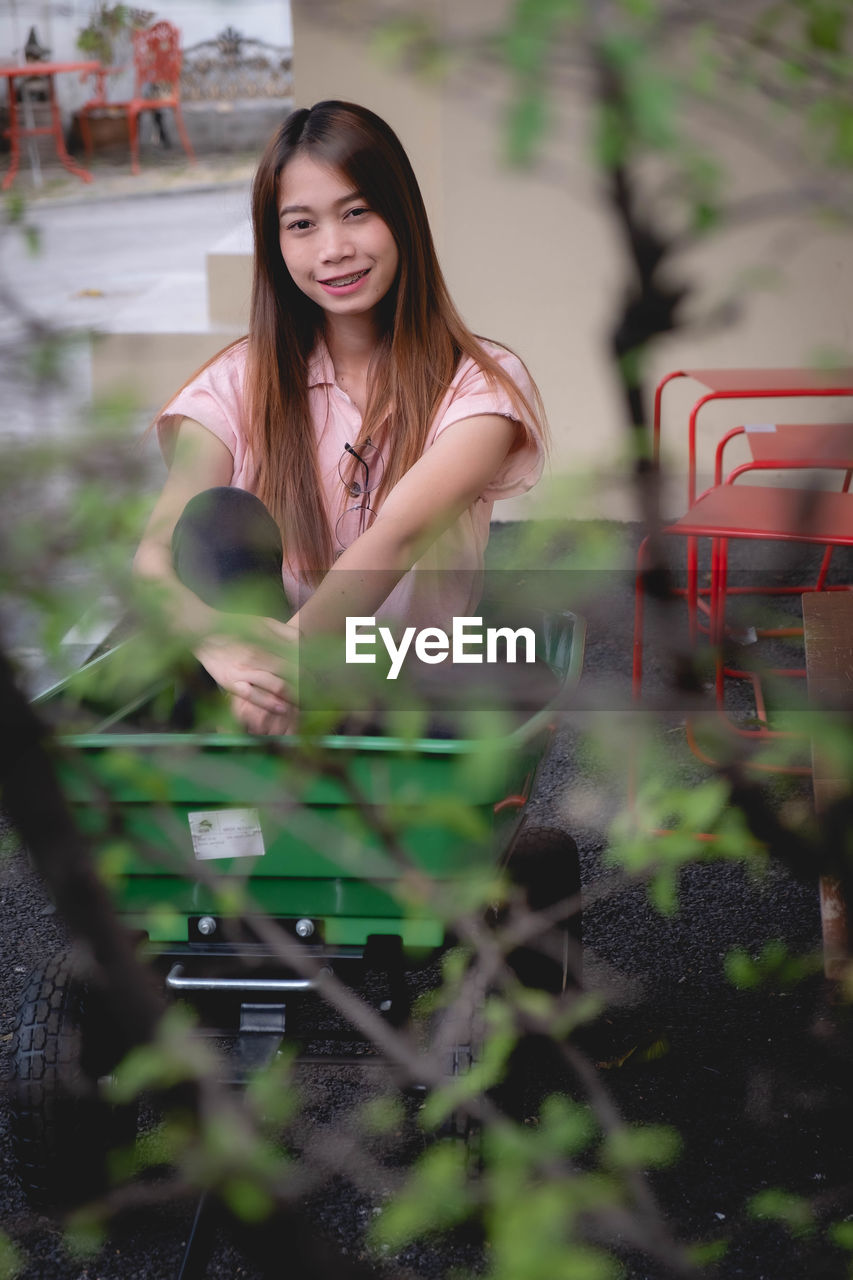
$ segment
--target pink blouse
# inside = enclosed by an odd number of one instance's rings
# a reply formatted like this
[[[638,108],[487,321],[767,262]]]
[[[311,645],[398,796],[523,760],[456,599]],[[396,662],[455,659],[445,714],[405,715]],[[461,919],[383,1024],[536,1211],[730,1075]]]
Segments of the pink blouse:
[[[509,455],[490,484],[456,522],[435,540],[411,571],[405,575],[377,613],[377,617],[405,619],[408,624],[446,626],[453,616],[469,616],[475,611],[482,587],[482,572],[494,500],[522,494],[536,483],[543,470],[544,450],[535,422],[530,421],[531,440]],[[247,448],[243,393],[247,347],[242,341],[218,357],[168,404],[156,422],[163,455],[171,462],[178,426],[184,416],[198,422],[226,445],[234,460],[231,485],[251,492],[254,488],[254,467]],[[309,365],[309,402],[316,435],[321,489],[327,517],[333,530],[340,513],[342,484],[338,470],[345,443],[356,443],[363,422],[358,408],[335,382],[333,365],[325,344],[320,343]],[[424,447],[424,453],[452,423],[474,416],[497,414],[517,420],[518,414],[504,390],[491,387],[486,376],[472,359],[464,358],[435,416]],[[530,379],[519,358],[499,345],[484,341],[484,348],[494,357],[529,400],[533,397]],[[284,565],[284,587],[295,608],[301,607],[314,588],[299,579],[299,564]]]

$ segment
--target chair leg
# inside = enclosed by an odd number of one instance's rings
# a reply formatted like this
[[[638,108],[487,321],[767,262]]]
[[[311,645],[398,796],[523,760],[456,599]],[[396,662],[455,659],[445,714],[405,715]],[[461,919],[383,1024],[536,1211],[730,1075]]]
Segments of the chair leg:
[[[725,677],[723,653],[722,649],[726,633],[725,624],[728,560],[728,538],[713,539],[712,550],[711,640],[716,650],[715,664],[716,676],[715,684],[717,704],[721,709],[725,702]]]
[[[138,121],[138,113],[134,111],[128,111],[129,136],[131,157],[131,171],[133,175],[138,175],[140,171],[139,156]]]
[[[191,163],[195,163],[195,158],[184,123],[180,105],[177,101],[174,106],[174,113],[178,134],[185,151]]]
[[[644,584],[643,577],[645,566],[644,562],[648,538],[644,538],[640,544],[637,554],[635,581],[635,596],[632,675],[632,696],[635,701],[639,700],[641,694],[643,673],[643,637],[644,615]]]
[[[687,589],[688,631],[691,644],[695,645],[698,639],[699,631],[699,598],[698,539],[690,536],[687,540],[686,554],[687,568]]]
[[[828,544],[825,549],[824,554],[816,583],[815,590],[820,591],[824,589],[826,578],[828,574],[831,563],[834,548],[832,544]],[[841,491],[845,493],[849,491],[853,471],[846,470]]]

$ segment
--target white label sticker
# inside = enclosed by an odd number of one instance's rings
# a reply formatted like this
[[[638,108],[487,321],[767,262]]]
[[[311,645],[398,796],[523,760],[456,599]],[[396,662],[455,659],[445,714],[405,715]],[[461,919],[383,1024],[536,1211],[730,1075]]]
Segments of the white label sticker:
[[[753,423],[749,424],[745,424],[745,433],[771,433],[776,431],[776,424],[772,423]]]
[[[227,810],[191,812],[188,816],[193,849],[197,859],[214,859],[240,857],[261,857],[265,851],[258,811],[253,809],[227,809]]]

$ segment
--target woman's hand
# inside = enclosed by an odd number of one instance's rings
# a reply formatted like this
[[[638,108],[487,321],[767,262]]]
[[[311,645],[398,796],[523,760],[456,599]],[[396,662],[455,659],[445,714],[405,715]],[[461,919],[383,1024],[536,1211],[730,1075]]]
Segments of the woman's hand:
[[[205,638],[195,650],[196,656],[220,687],[231,696],[231,706],[238,721],[251,732],[259,734],[279,734],[292,731],[296,721],[296,663],[293,647],[298,640],[298,632],[295,627],[265,618],[242,619],[246,626],[247,638],[224,634],[213,634]]]
[[[287,703],[287,709],[283,714],[263,710],[246,699],[234,696],[230,700],[231,710],[236,719],[249,733],[268,736],[279,736],[295,732],[298,722],[298,709],[293,705]]]

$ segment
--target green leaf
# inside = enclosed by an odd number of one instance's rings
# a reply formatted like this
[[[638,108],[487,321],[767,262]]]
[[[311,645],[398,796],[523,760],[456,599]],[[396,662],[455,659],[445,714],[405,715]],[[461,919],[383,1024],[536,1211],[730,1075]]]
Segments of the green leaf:
[[[792,986],[819,970],[822,966],[821,956],[815,954],[791,955],[783,941],[774,938],[766,943],[758,957],[753,958],[744,949],[736,948],[727,954],[724,963],[724,970],[729,981],[741,990],[754,989],[761,985],[770,985],[783,988]]]
[[[374,33],[373,40],[374,51],[379,56],[393,62],[403,57],[422,41],[432,35],[432,26],[424,16],[409,15],[395,18],[380,24]]]
[[[744,950],[740,948],[735,948],[726,955],[724,962],[724,969],[726,976],[730,983],[739,989],[744,990],[753,989],[759,984],[760,978],[757,967],[751,956]]]
[[[291,1120],[298,1110],[300,1101],[300,1094],[292,1078],[291,1071],[298,1052],[295,1045],[285,1045],[277,1053],[273,1061],[267,1066],[252,1073],[245,1090],[246,1099],[259,1120],[268,1126],[273,1125],[279,1128]]]
[[[170,1118],[152,1129],[141,1132],[136,1138],[134,1154],[135,1164],[137,1170],[165,1165],[176,1165],[193,1137],[189,1120],[184,1117],[179,1120],[175,1118]]]
[[[809,80],[809,71],[801,59],[792,57],[785,60],[782,67],[782,73],[785,80],[788,84],[797,89],[804,85]]]
[[[392,64],[403,62],[422,75],[436,78],[443,74],[449,66],[451,49],[440,39],[436,26],[426,16],[414,14],[395,18],[380,23],[373,36],[373,49],[378,58]]]
[[[665,149],[673,146],[676,140],[677,102],[673,85],[659,73],[650,68],[643,68],[641,72],[633,76],[629,82],[627,98],[633,129],[640,141],[655,149]]]
[[[699,200],[693,205],[691,223],[693,231],[698,235],[705,234],[717,228],[720,223],[721,215],[719,207],[706,201]]]
[[[510,69],[522,80],[538,79],[542,74],[547,57],[556,36],[556,29],[559,24],[572,21],[582,15],[583,7],[580,0],[520,0],[515,9],[511,25],[501,36],[499,46]]]
[[[24,1269],[26,1265],[26,1258],[16,1245],[5,1232],[0,1231],[0,1280],[14,1280]]]
[[[67,1249],[75,1258],[84,1259],[94,1256],[103,1246],[107,1237],[107,1229],[101,1215],[88,1207],[80,1210],[71,1216],[66,1227],[64,1242]],[[4,1274],[0,1269],[0,1277]]]
[[[507,34],[503,42],[503,49],[510,67],[521,77],[537,76],[541,73],[548,46],[545,32],[526,28],[513,30]]]
[[[589,1179],[599,1183],[593,1174],[566,1179],[551,1179],[520,1187],[518,1193],[489,1207],[487,1219],[491,1248],[489,1280],[593,1280],[613,1280],[622,1273],[615,1259],[580,1242],[572,1233],[572,1218],[566,1212],[566,1193],[587,1184]],[[596,1204],[596,1208],[614,1201],[612,1183],[607,1199]]]
[[[697,787],[682,791],[679,796],[684,826],[696,832],[712,831],[718,819],[727,807],[729,799],[729,786],[723,779],[713,779],[703,783]]]
[[[128,1102],[144,1090],[169,1088],[183,1081],[195,1078],[213,1069],[213,1063],[208,1046],[192,1034],[192,1022],[185,1008],[175,1005],[167,1010],[158,1027],[155,1042],[133,1049],[119,1065],[105,1089],[109,1097],[117,1103]]]
[[[657,0],[620,0],[621,7],[631,16],[645,23],[651,23],[657,18],[660,12],[660,6]]]
[[[248,1177],[235,1176],[225,1180],[222,1189],[222,1194],[235,1214],[245,1222],[256,1223],[264,1220],[273,1210],[274,1204],[270,1194],[256,1182]]]
[[[670,1164],[679,1156],[682,1142],[677,1131],[667,1126],[655,1125],[625,1127],[607,1135],[602,1145],[602,1160],[612,1167],[619,1169],[659,1168]]]
[[[835,1244],[842,1248],[853,1252],[853,1220],[846,1220],[831,1225],[829,1229],[829,1236]]]
[[[369,1099],[360,1109],[360,1125],[366,1133],[381,1135],[395,1132],[401,1128],[405,1119],[405,1111],[400,1099],[389,1095]]]
[[[659,869],[650,879],[647,890],[649,901],[662,916],[674,916],[678,909],[678,874],[676,869],[671,867]]]
[[[14,225],[22,222],[25,216],[27,208],[26,200],[19,191],[11,191],[5,197],[5,212],[6,218],[10,224]]]
[[[470,1212],[472,1204],[467,1175],[467,1156],[462,1143],[446,1142],[431,1147],[421,1156],[402,1191],[386,1205],[371,1227],[370,1236],[373,1244],[396,1250],[420,1236],[441,1231],[464,1220]]]
[[[846,7],[835,0],[813,0],[808,12],[805,27],[807,40],[814,48],[831,52],[843,52],[848,15]]]
[[[482,1055],[479,1061],[474,1062],[468,1070],[449,1080],[447,1084],[429,1094],[420,1112],[420,1123],[427,1129],[436,1128],[456,1108],[475,1099],[497,1083],[504,1075],[507,1062],[517,1042],[517,1035],[512,1026],[488,1035],[482,1047]]]
[[[526,1280],[616,1280],[624,1273],[615,1259],[592,1247],[575,1243],[543,1250],[533,1238],[514,1249],[509,1265],[501,1265],[500,1260],[491,1274],[490,1280],[517,1280],[521,1275]]]
[[[716,89],[720,70],[720,59],[716,31],[710,23],[705,22],[698,25],[690,34],[689,43],[693,64],[690,81],[692,89],[698,94],[709,97]]]
[[[808,119],[815,133],[819,135],[824,144],[826,157],[829,161],[843,167],[853,164],[853,109],[847,101],[839,99],[825,98],[809,110]]]
[[[687,1247],[687,1255],[695,1265],[700,1267],[711,1266],[720,1261],[725,1257],[729,1249],[729,1241],[721,1238],[716,1240],[697,1243]]]
[[[544,136],[547,126],[547,116],[545,92],[541,83],[537,83],[522,90],[510,107],[507,119],[506,136],[507,157],[511,164],[523,165],[531,162],[536,148]]]
[[[472,956],[470,949],[460,946],[456,946],[448,950],[441,959],[442,979],[442,988],[449,992],[455,990],[463,980],[471,964]]]
[[[575,1156],[588,1147],[597,1132],[597,1124],[588,1106],[573,1101],[562,1095],[550,1095],[544,1101],[540,1109],[540,1128],[542,1136],[542,1146],[549,1155],[564,1155]]]
[[[754,1218],[775,1220],[784,1224],[793,1235],[802,1235],[811,1233],[814,1229],[814,1212],[810,1202],[803,1197],[778,1188],[769,1188],[754,1195],[748,1203],[748,1211]]]

